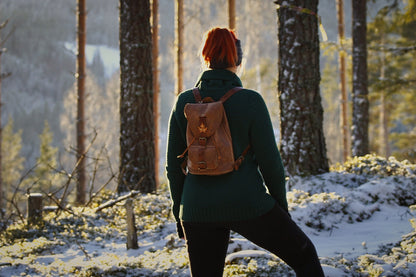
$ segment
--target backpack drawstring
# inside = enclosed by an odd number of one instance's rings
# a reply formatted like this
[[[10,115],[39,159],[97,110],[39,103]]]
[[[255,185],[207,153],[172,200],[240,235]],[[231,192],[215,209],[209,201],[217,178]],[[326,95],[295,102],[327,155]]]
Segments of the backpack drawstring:
[[[195,136],[192,141],[191,140],[191,144],[190,142],[189,144],[185,150],[182,154],[177,156],[177,158],[183,158],[189,149],[191,145],[192,145],[196,138]]]

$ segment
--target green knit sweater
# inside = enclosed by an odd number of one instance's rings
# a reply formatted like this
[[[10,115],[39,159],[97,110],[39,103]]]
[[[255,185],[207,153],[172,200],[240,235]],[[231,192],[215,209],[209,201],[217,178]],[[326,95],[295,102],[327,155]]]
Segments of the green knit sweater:
[[[252,90],[244,89],[235,94],[224,103],[232,137],[234,156],[239,157],[246,147],[251,144],[250,150],[238,171],[218,176],[184,175],[181,169],[182,159],[177,158],[186,148],[186,131],[187,121],[184,115],[184,107],[186,103],[195,102],[192,90],[185,91],[179,95],[170,117],[167,152],[167,173],[173,205],[173,213],[177,221],[181,220],[191,222],[216,222],[244,220],[254,218],[268,212],[277,202],[283,209],[287,210],[284,170],[279,152],[277,147],[270,117],[264,101],[260,94]],[[243,85],[238,76],[229,70],[216,70],[203,71],[196,85],[200,89],[202,97],[210,96],[216,101],[229,90],[234,87]]]

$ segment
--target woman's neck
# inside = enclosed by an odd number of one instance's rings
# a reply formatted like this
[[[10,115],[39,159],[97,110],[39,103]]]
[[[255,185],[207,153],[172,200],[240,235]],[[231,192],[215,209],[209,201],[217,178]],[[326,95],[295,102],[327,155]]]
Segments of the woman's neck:
[[[238,72],[237,71],[237,66],[232,66],[234,67],[225,68],[228,70],[234,73]]]

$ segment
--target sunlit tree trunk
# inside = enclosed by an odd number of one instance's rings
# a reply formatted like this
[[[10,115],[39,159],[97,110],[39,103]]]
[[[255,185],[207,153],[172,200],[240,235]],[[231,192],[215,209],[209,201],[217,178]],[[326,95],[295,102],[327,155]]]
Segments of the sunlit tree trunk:
[[[369,138],[368,134],[369,118],[369,106],[367,80],[368,80],[367,71],[367,49],[366,34],[367,30],[366,21],[366,1],[358,0],[352,0],[353,18],[352,34],[353,40],[353,109],[352,132],[352,137],[351,141],[352,145],[352,156],[362,156],[369,153]]]
[[[178,94],[183,90],[183,59],[184,37],[184,13],[183,0],[175,0],[175,21],[176,43],[176,59],[175,68],[176,76],[175,89],[175,93]]]
[[[2,47],[3,43],[1,39],[1,35],[0,36],[0,218],[3,218],[3,214],[4,202],[3,197],[4,199],[3,187],[2,170],[2,141],[3,143],[2,135],[2,131],[3,127],[1,123],[2,121],[1,115],[2,111],[1,92],[2,76],[3,78],[1,67],[1,58],[3,51]],[[1,30],[5,27],[6,22],[0,25],[0,34],[1,34]]]
[[[159,32],[158,19],[159,15],[158,8],[158,0],[153,0],[152,7],[152,34],[153,48],[152,52],[153,56],[153,103],[154,123],[154,127],[155,137],[154,135],[155,143],[154,141],[155,149],[155,176],[156,186],[160,185],[159,180],[159,166],[160,162],[159,142],[159,125],[160,115],[159,111],[160,101],[159,71],[158,65],[159,47]]]
[[[76,132],[77,147],[76,156],[78,164],[77,173],[78,177],[77,181],[76,200],[77,204],[84,204],[86,195],[86,183],[85,160],[85,112],[84,108],[85,100],[85,89],[86,67],[85,47],[86,43],[86,0],[77,0],[77,48],[77,68],[76,72],[77,86],[77,92],[78,96],[77,101],[77,109]]]
[[[156,188],[155,175],[154,118],[153,113],[152,40],[150,21],[150,0],[120,0],[120,78],[121,86],[120,91],[121,95],[120,100],[120,175],[118,189],[119,194],[134,189],[143,192],[154,192]]]
[[[236,19],[235,4],[235,0],[228,0],[228,4],[229,18],[229,28],[233,30],[237,29],[236,28]]]
[[[275,1],[281,6],[278,10],[278,32],[279,50],[278,55],[279,59],[278,64],[279,73],[278,80],[278,88],[280,104],[281,152],[285,167],[289,175],[305,175],[322,173],[329,171],[323,127],[323,112],[319,87],[320,79],[319,52],[318,20],[315,15],[317,12],[318,0],[308,1]],[[291,7],[302,7],[309,12],[304,12]]]
[[[380,102],[380,126],[381,130],[380,151],[386,158],[390,157],[391,153],[391,152],[388,135],[389,136],[388,120],[388,116],[387,105],[386,96],[384,91],[381,91]]]
[[[381,132],[380,137],[380,152],[387,158],[391,155],[391,151],[389,143],[389,137],[388,139],[389,134],[388,125],[388,115],[387,106],[386,95],[385,91],[381,90],[380,93],[380,128]],[[385,55],[383,51],[381,54],[380,81],[385,79]],[[384,35],[382,33],[381,41],[381,45],[384,45],[385,43]]]
[[[350,148],[349,143],[349,139],[348,114],[348,102],[346,82],[346,53],[344,49],[344,39],[345,41],[344,28],[345,25],[344,20],[344,13],[343,0],[337,0],[337,7],[338,29],[338,38],[340,46],[339,57],[339,70],[340,78],[341,100],[341,126],[343,141],[343,161],[345,162],[349,155],[349,150]]]

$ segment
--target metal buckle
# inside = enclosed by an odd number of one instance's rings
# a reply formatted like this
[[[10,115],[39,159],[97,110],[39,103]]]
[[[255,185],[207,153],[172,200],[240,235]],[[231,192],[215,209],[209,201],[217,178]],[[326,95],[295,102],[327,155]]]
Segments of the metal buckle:
[[[207,163],[204,161],[200,161],[202,162],[198,162],[198,170],[202,170],[207,169]]]
[[[207,139],[206,137],[199,137],[199,145],[205,146],[206,145]]]

